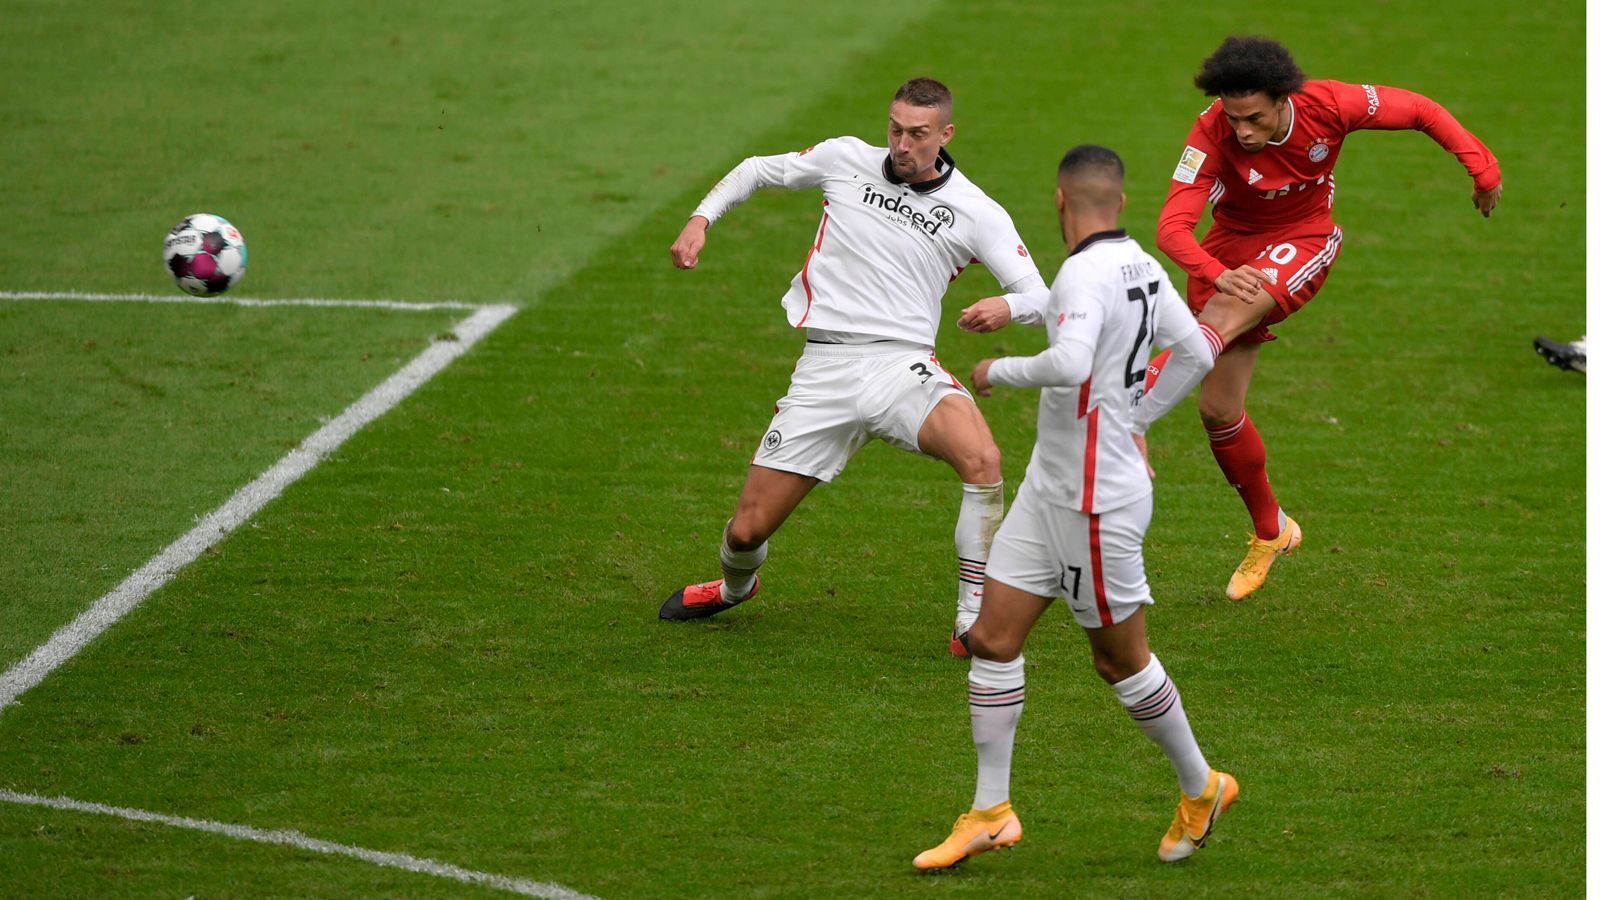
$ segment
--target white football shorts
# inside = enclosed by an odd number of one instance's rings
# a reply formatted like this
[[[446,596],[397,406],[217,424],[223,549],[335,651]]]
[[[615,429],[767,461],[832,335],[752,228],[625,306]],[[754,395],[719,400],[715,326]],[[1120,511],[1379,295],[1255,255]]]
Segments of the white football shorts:
[[[1141,606],[1154,603],[1143,568],[1142,543],[1151,520],[1153,495],[1148,493],[1132,503],[1101,514],[1090,514],[1039,500],[1025,478],[1016,499],[995,536],[985,571],[989,578],[1034,595],[1065,599],[1077,622],[1085,628],[1098,628],[1121,622]]]
[[[831,481],[869,440],[877,438],[903,450],[920,453],[917,437],[924,420],[947,394],[970,395],[955,377],[941,366],[931,349],[904,341],[881,341],[864,344],[809,343],[796,365],[787,394],[777,402],[775,413],[751,463]]]

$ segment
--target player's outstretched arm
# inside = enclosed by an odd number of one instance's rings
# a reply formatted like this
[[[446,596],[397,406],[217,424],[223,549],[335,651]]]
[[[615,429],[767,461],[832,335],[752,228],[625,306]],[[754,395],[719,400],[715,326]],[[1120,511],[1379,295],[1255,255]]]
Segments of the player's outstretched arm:
[[[793,189],[814,186],[819,183],[820,173],[813,165],[796,164],[809,150],[800,153],[747,158],[720,180],[699,204],[670,249],[673,263],[678,269],[691,269],[696,266],[710,225],[764,187],[783,186]],[[816,163],[818,158],[812,157],[811,163]]]
[[[1024,388],[1033,387],[1070,387],[1082,384],[1089,379],[1092,371],[1094,347],[1074,337],[1062,337],[1058,334],[1057,340],[1040,353],[1029,357],[1008,357],[984,360],[975,367],[973,375],[974,389],[982,396],[988,396],[995,385]],[[1098,331],[1098,321],[1094,330]]]
[[[704,216],[694,215],[688,220],[670,249],[674,267],[681,269],[693,269],[697,264],[699,255],[705,244],[709,222]]]
[[[1501,197],[1501,172],[1496,158],[1484,142],[1466,128],[1443,106],[1424,95],[1398,88],[1381,85],[1354,85],[1334,82],[1335,96],[1348,129],[1415,130],[1425,133],[1444,149],[1454,155],[1474,180],[1473,205],[1483,217],[1489,217]]]

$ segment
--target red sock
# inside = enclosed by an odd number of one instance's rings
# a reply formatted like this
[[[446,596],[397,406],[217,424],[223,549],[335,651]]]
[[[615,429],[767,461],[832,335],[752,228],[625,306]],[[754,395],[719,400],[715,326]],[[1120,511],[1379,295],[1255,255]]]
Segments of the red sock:
[[[1214,457],[1229,483],[1238,491],[1253,520],[1256,536],[1264,540],[1276,538],[1280,531],[1279,519],[1280,510],[1268,480],[1266,468],[1266,450],[1257,430],[1246,413],[1236,423],[1207,431]]]

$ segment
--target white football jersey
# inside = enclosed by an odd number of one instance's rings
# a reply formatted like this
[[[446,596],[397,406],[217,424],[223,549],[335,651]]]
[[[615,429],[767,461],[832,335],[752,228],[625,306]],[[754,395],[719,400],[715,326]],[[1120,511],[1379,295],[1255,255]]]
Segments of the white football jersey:
[[[1041,374],[1045,361],[1057,372],[1075,372],[1068,380],[1073,386],[1046,386],[1041,390],[1036,443],[1024,478],[1043,501],[1090,513],[1106,513],[1146,496],[1152,489],[1145,463],[1131,437],[1138,404],[1142,398],[1152,343],[1167,347],[1198,341],[1198,324],[1157,261],[1121,230],[1093,234],[1077,246],[1063,264],[1053,284],[1045,321],[1051,347],[1037,357],[1000,359],[991,364],[989,378],[992,383],[1025,386],[1064,382]]]
[[[747,159],[717,185],[694,212],[713,222],[762,186],[823,189],[823,215],[807,258],[782,301],[791,326],[875,338],[904,340],[932,348],[938,328],[943,297],[949,285],[973,261],[984,264],[1006,290],[1014,321],[1039,323],[1048,294],[1035,265],[1007,212],[960,172],[949,154],[941,149],[936,179],[913,185],[902,182],[888,165],[888,151],[852,137],[839,137],[795,153]]]

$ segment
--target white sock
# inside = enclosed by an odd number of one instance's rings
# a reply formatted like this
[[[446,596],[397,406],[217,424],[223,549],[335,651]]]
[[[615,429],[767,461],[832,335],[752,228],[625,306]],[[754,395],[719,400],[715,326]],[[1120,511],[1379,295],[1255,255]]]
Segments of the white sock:
[[[1003,519],[1004,513],[1003,481],[990,484],[962,484],[963,495],[955,531],[955,541],[958,560],[958,589],[957,632],[965,632],[976,621],[981,605],[986,563],[993,538]]]
[[[977,784],[973,802],[973,809],[987,809],[1009,800],[1009,783],[1015,733],[1024,705],[1024,659],[1020,656],[1011,662],[1001,663],[973,657],[969,676],[969,710],[973,737],[978,759]]]
[[[1199,796],[1205,789],[1210,769],[1193,735],[1177,689],[1165,672],[1156,656],[1152,654],[1148,666],[1139,673],[1112,685],[1119,699],[1135,722],[1151,740],[1161,747],[1176,771],[1184,794],[1191,797]]]
[[[766,541],[752,550],[740,551],[729,548],[725,529],[720,549],[720,564],[724,579],[721,591],[723,600],[728,601],[739,600],[748,595],[754,584],[757,571],[767,557],[768,545]]]

